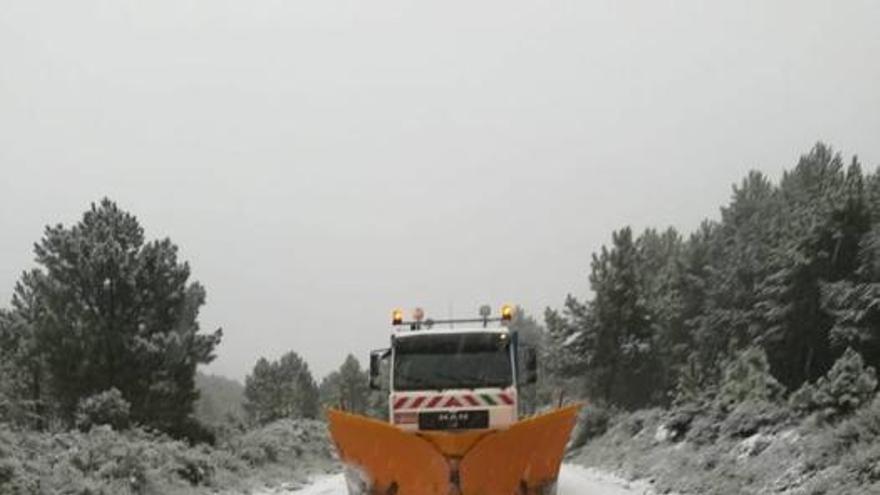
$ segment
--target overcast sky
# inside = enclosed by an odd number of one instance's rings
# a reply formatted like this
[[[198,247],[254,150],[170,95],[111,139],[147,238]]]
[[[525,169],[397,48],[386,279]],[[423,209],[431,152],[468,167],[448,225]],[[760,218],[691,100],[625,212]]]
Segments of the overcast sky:
[[[590,255],[620,226],[676,226],[688,232],[729,198],[731,184],[755,167],[776,178],[819,139],[875,168],[880,159],[880,1],[558,1],[110,0],[0,0],[0,304],[6,305],[19,272],[33,265],[32,247],[47,223],[74,223],[91,202],[107,195],[138,216],[150,238],[170,236],[209,293],[201,318],[203,329],[225,328],[224,340],[210,371],[242,378],[259,356],[275,357],[292,348],[305,357],[320,378],[352,351],[363,360],[367,350],[387,344],[391,308],[424,306],[430,316],[472,316],[481,303],[516,302],[537,313],[562,303],[567,292],[586,297]]]

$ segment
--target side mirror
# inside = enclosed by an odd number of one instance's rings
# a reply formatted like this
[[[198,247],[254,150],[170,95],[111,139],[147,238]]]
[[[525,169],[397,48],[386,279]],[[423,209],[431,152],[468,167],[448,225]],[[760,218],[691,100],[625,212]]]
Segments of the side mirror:
[[[371,390],[381,390],[380,375],[381,365],[381,361],[387,357],[389,353],[389,349],[373,350],[370,355],[369,384]]]
[[[538,361],[537,352],[535,348],[530,347],[525,349],[525,384],[533,384],[537,382],[538,366]]]

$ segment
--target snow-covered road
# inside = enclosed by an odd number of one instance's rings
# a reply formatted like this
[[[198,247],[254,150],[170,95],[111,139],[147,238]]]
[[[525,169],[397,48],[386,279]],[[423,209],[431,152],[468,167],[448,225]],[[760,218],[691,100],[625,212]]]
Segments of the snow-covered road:
[[[593,470],[573,465],[565,465],[561,472],[559,482],[558,495],[642,495],[655,493],[647,485],[640,483],[629,483],[609,475]],[[346,495],[344,477],[340,474],[317,478],[314,483],[300,490],[291,493],[293,495]]]

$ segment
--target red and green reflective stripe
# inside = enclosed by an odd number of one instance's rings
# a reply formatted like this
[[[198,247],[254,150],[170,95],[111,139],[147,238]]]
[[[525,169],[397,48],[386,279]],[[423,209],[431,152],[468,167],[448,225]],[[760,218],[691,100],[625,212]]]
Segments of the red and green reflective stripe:
[[[447,395],[443,394],[431,396],[427,395],[397,396],[392,402],[392,408],[396,410],[402,409],[405,410],[428,409],[440,407],[477,407],[482,405],[489,406],[496,406],[513,405],[515,402],[515,393],[511,391],[496,393],[463,394]]]

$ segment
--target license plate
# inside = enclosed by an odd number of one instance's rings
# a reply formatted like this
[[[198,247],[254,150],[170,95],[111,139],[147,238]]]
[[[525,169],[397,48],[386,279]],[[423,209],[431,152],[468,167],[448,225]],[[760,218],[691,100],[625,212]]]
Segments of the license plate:
[[[468,411],[425,412],[419,414],[419,430],[450,430],[473,429],[486,429],[489,425],[489,420],[488,411],[484,410],[472,410]]]

